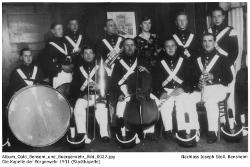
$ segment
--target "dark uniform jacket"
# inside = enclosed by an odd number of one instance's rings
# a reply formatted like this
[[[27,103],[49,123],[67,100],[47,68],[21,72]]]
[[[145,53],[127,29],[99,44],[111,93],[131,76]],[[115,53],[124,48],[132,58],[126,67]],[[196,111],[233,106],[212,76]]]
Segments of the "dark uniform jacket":
[[[127,72],[127,71],[120,62],[120,61],[124,61],[129,67],[130,69],[132,66],[135,67],[134,70],[135,71],[138,64],[138,60],[136,55],[130,56],[124,55],[124,53],[121,57],[121,59],[116,62],[113,73],[111,77],[112,87],[112,91],[114,94],[112,95],[118,96],[124,93],[120,90],[121,85],[123,85],[127,83],[126,80],[120,84],[119,83],[119,82],[124,76]]]
[[[120,38],[123,40],[124,38],[116,34],[112,35],[110,35],[106,33],[102,39],[98,42],[96,48],[97,46],[97,51],[99,59],[101,56],[105,62],[106,58],[107,60],[107,55],[110,51],[110,50],[105,44],[103,41],[103,39],[106,39],[110,45],[114,48],[115,47],[119,37]]]
[[[145,39],[139,36],[139,35],[135,37],[136,44],[141,56],[143,57],[144,65],[148,70],[152,72],[153,69],[156,64],[156,62],[158,57],[158,53],[157,51],[160,47],[158,36],[155,34],[151,34],[149,39],[148,41]]]
[[[77,31],[78,32],[69,32],[64,36],[65,38],[66,43],[69,51],[68,50],[69,54],[72,54],[74,47],[71,42],[72,41],[68,40],[68,38],[72,40],[75,43],[77,43],[79,39],[80,43],[79,44],[79,48],[82,48],[86,42],[85,36],[81,33]]]
[[[208,83],[211,85],[221,84],[225,86],[226,86],[231,82],[233,78],[228,61],[226,58],[215,50],[209,53],[208,53],[204,51],[202,52],[200,57],[198,57],[194,63],[194,68],[193,72],[194,76],[194,84],[195,89],[198,89],[198,85],[199,79],[202,73],[202,70],[200,70],[204,68],[208,70],[209,70],[209,65],[210,67],[211,67],[209,73],[213,74],[214,79],[213,79],[212,83]],[[210,65],[214,61],[215,61],[214,65]],[[202,63],[202,67],[201,65]]]
[[[119,38],[121,42],[120,42],[119,46],[121,49],[121,45],[124,38],[116,34],[112,35],[110,35],[106,33],[105,33],[104,37],[98,42],[96,48],[97,46],[97,59],[100,60],[98,59],[102,58],[104,62],[107,58],[108,53],[110,53],[110,50],[103,41],[104,39],[107,40],[107,41],[111,46],[112,47],[114,48],[116,45],[118,41]],[[107,80],[107,88],[108,94],[111,90],[111,88],[112,84],[111,81],[111,77],[108,77]],[[114,72],[115,71],[112,71],[112,75]],[[117,61],[113,62],[116,63],[116,62]]]
[[[195,34],[188,30],[181,30],[177,29],[172,35],[176,42],[180,50],[181,49],[183,51],[183,55],[185,55],[188,59],[189,55],[192,59],[194,59],[200,55],[197,54],[199,54],[202,48],[199,41],[198,40]],[[188,53],[184,53],[185,49],[187,49]]]
[[[72,94],[76,97],[83,97],[83,96],[88,94],[88,89],[87,80],[82,71],[82,70],[89,76],[92,72],[93,74],[91,78],[93,82],[99,83],[99,72],[100,62],[94,59],[92,62],[87,62],[82,58],[77,66],[74,67],[73,79],[71,85]],[[105,85],[107,84],[106,81],[107,81],[106,76],[105,69],[104,71],[104,77]],[[94,90],[89,90],[90,95],[96,94]],[[84,89],[81,90],[81,88],[85,83]],[[97,95],[99,94],[98,90],[97,92],[96,91]]]
[[[148,73],[144,71],[143,72],[139,72],[137,68],[139,66],[144,66],[143,62],[140,55],[138,51],[136,51],[134,55],[129,56],[124,54],[123,52],[120,58],[115,65],[113,73],[111,77],[112,84],[111,88],[112,94],[112,99],[117,99],[119,95],[123,94],[123,93],[120,88],[122,85],[126,84],[128,88],[128,92],[131,93],[135,93],[136,87],[141,89],[144,90],[151,86],[151,74]],[[130,77],[124,78],[128,71],[124,66],[123,63],[125,63],[128,67],[129,68],[134,71],[133,73],[128,76]]]
[[[164,88],[174,89],[178,87],[183,88],[185,92],[190,92],[192,87],[192,80],[190,66],[189,62],[186,57],[181,54],[178,50],[174,56],[169,56],[163,49],[160,53],[160,59],[157,63],[155,72],[153,76],[153,93],[159,98],[163,92],[165,92]],[[167,70],[166,71],[166,66],[172,72],[176,71],[176,73],[174,76],[178,77],[176,78],[172,78]]]
[[[62,48],[63,50],[65,45],[66,47],[66,43],[64,38],[52,37],[54,38],[50,39],[46,46],[44,50],[44,54],[42,60],[42,67],[46,77],[52,78],[58,74],[62,69],[62,65],[65,64],[69,64],[71,63],[68,56],[58,50],[57,48],[50,44],[50,42],[52,42],[56,44]],[[67,51],[68,53],[68,48]]]
[[[9,101],[13,94],[22,88],[23,88],[29,85],[25,81],[17,71],[19,69],[21,70],[27,79],[31,79],[31,78],[33,74],[34,69],[34,65],[32,64],[28,66],[22,65],[21,65],[13,70],[10,76],[10,80],[9,85],[7,89],[7,96],[6,100]],[[37,65],[37,71],[34,80],[36,81],[34,82],[30,82],[34,84],[39,83],[42,81],[44,76],[43,73],[40,68],[39,69]]]
[[[217,42],[218,46],[223,50],[217,49],[220,53],[221,54],[228,58],[229,62],[228,60],[230,66],[234,64],[235,60],[237,59],[238,53],[238,40],[236,32],[233,28],[224,24],[223,24],[219,26],[214,26],[207,30],[211,33],[212,32],[216,37]],[[224,34],[220,39],[219,38],[220,34]],[[223,33],[224,32],[226,33]]]

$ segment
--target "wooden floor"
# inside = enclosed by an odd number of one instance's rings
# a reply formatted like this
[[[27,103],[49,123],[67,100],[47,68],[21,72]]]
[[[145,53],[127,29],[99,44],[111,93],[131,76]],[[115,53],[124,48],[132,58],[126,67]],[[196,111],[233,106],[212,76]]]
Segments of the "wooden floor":
[[[82,148],[74,150],[70,149],[66,142],[65,138],[50,146],[41,148],[32,148],[24,145],[20,143],[12,143],[12,148],[2,150],[5,152],[248,152],[248,137],[243,137],[240,143],[229,143],[223,140],[223,139],[219,142],[212,144],[207,144],[205,136],[202,136],[196,147],[186,148],[181,147],[173,141],[165,140],[163,137],[156,141],[146,141],[143,143],[139,144],[135,147],[130,149],[121,149],[114,140],[107,144],[103,143],[98,139],[97,139],[90,144]]]

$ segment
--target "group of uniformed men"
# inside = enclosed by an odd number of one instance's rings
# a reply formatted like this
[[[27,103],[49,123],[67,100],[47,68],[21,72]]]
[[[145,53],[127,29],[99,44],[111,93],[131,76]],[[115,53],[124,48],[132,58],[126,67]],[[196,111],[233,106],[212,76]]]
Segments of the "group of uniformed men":
[[[63,25],[59,23],[51,24],[51,31],[53,36],[46,45],[40,62],[41,68],[35,65],[32,61],[32,57],[30,49],[24,48],[20,54],[23,61],[22,65],[13,71],[10,81],[11,95],[19,89],[28,85],[33,85],[32,81],[22,80],[25,78],[30,78],[36,80],[46,80],[55,88],[65,83],[70,83],[71,87],[71,94],[75,99],[72,105],[76,130],[75,134],[69,136],[68,140],[71,144],[84,142],[89,144],[92,140],[88,138],[86,127],[86,111],[88,107],[95,105],[95,117],[100,129],[100,137],[103,142],[110,142],[109,110],[113,110],[118,121],[117,126],[124,126],[123,122],[123,113],[129,98],[129,91],[126,86],[126,81],[129,76],[137,70],[146,72],[152,76],[152,89],[150,97],[155,100],[158,105],[164,128],[163,137],[170,138],[174,137],[181,142],[197,142],[199,138],[200,125],[198,120],[197,107],[197,103],[203,100],[206,111],[208,124],[207,143],[214,143],[217,139],[219,127],[218,121],[219,115],[219,110],[218,103],[224,100],[235,75],[234,64],[238,54],[238,46],[237,35],[235,31],[232,27],[226,25],[224,11],[220,8],[215,8],[211,14],[213,26],[204,32],[203,36],[199,38],[193,33],[187,29],[188,21],[188,17],[185,12],[181,12],[176,15],[176,23],[177,27],[174,33],[164,41],[162,48],[159,43],[158,36],[150,32],[151,28],[151,18],[147,17],[143,18],[140,23],[141,33],[137,35],[134,39],[130,38],[125,39],[117,34],[117,30],[116,23],[111,19],[107,20],[104,27],[105,33],[103,39],[98,42],[96,46],[90,45],[86,39],[85,35],[80,33],[77,19],[73,18],[69,20],[68,25],[69,32],[64,35]],[[102,94],[100,87],[96,81],[97,70],[101,66],[100,62],[104,62],[105,72],[105,93],[109,98],[110,105],[93,100]],[[156,129],[154,125],[144,130],[142,137],[138,138],[137,143],[143,139],[156,140],[155,133]],[[119,58],[110,67],[105,63],[109,57],[119,53]],[[175,133],[173,127],[173,110],[176,111],[177,128]],[[228,102],[228,106],[232,109],[235,117],[233,97]],[[225,118],[221,117],[221,122],[225,122]]]

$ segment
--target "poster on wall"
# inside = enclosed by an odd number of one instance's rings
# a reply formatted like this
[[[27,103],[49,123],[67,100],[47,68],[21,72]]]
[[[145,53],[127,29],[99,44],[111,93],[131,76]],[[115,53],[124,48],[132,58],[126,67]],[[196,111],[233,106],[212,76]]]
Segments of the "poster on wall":
[[[136,25],[135,16],[135,12],[107,12],[107,19],[113,19],[116,23],[118,30],[118,34],[126,38],[134,38],[136,35]]]

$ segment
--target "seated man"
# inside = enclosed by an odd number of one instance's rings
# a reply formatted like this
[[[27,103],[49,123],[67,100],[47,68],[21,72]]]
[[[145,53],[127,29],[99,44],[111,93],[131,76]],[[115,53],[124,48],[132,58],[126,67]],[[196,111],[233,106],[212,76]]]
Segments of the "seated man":
[[[172,136],[172,135],[176,129],[174,129],[173,125],[175,117],[173,115],[173,111],[176,111],[177,132],[175,135],[179,144],[183,146],[194,146],[199,139],[199,127],[198,116],[195,108],[190,108],[188,105],[188,101],[190,94],[192,90],[191,73],[192,73],[187,57],[177,50],[177,45],[174,39],[172,37],[165,40],[164,47],[160,54],[160,60],[156,66],[156,71],[154,77],[154,94],[160,99],[159,110],[161,113],[162,118],[165,131],[164,136],[166,139]]]
[[[110,140],[108,130],[108,111],[106,105],[104,101],[99,101],[100,93],[99,85],[96,83],[99,79],[97,75],[100,67],[97,62],[93,48],[89,46],[85,46],[82,50],[81,55],[81,62],[78,62],[79,65],[75,67],[72,84],[72,91],[78,98],[76,101],[74,109],[74,115],[76,124],[77,134],[72,136],[67,140],[72,144],[89,143],[92,141],[88,138],[87,125],[87,115],[86,110],[87,112],[88,107],[95,105],[95,117],[100,128],[100,134],[102,142],[109,142]]]
[[[14,94],[16,92],[24,87],[34,85],[34,84],[42,82],[43,78],[43,73],[39,67],[33,64],[33,57],[30,49],[28,48],[23,48],[20,52],[20,57],[21,65],[20,65],[12,71],[11,75],[10,76],[10,80],[9,85],[7,89],[6,96],[6,104],[3,105],[6,106],[11,98]],[[5,131],[8,128],[4,128]]]
[[[194,63],[194,80],[196,91],[192,93],[191,98],[189,98],[189,104],[191,108],[196,108],[196,104],[199,100],[204,101],[204,105],[205,105],[208,123],[208,127],[207,142],[210,143],[214,143],[217,139],[219,112],[218,103],[226,98],[226,87],[232,80],[233,78],[230,68],[229,64],[226,58],[216,51],[215,46],[215,38],[213,34],[209,33],[204,33],[202,40],[202,45],[204,49],[200,55]]]
[[[136,47],[135,43],[133,39],[128,38],[123,41],[123,48],[124,50],[120,57],[119,61],[115,65],[114,70],[112,76],[112,96],[114,96],[114,99],[117,99],[116,114],[118,121],[118,132],[116,136],[118,141],[121,144],[126,147],[125,145],[129,145],[136,142],[139,143],[139,138],[142,139],[144,138],[142,130],[144,130],[144,135],[147,137],[146,133],[154,133],[154,126],[150,127],[150,126],[138,128],[139,127],[144,125],[136,124],[137,128],[134,126],[128,130],[124,125],[125,119],[124,121],[124,116],[126,108],[129,103],[135,96],[135,92],[138,91],[140,81],[144,81],[140,88],[143,90],[147,87],[150,87],[151,83],[151,76],[149,72],[142,64],[139,56],[136,51]],[[138,108],[132,108],[133,111],[134,109],[137,114]],[[149,95],[150,92],[145,92],[146,96]],[[139,102],[135,105],[139,106]],[[157,112],[157,107],[155,107],[155,108]],[[131,120],[127,120],[128,123]]]

